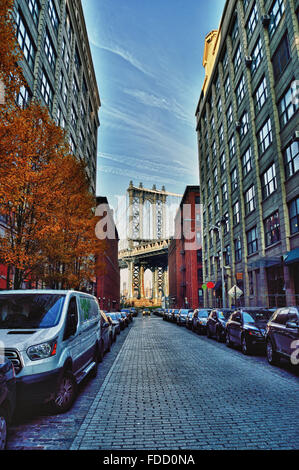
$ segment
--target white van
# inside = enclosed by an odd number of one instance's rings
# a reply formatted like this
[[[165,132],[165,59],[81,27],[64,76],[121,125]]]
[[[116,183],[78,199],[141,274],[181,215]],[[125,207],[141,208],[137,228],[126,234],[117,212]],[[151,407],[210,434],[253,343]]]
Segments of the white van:
[[[13,362],[17,381],[17,403],[30,402],[39,403],[50,402],[56,412],[65,412],[71,407],[76,395],[77,386],[89,372],[95,377],[98,363],[103,356],[104,351],[101,339],[100,311],[97,300],[94,296],[84,293],[73,291],[45,290],[19,290],[15,291],[0,291],[0,343],[4,344],[4,355]]]

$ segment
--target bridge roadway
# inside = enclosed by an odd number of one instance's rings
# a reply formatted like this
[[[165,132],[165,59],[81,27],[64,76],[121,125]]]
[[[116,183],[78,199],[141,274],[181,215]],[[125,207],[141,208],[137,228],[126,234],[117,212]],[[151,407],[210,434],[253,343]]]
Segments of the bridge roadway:
[[[140,314],[121,335],[99,368],[98,376],[85,384],[72,409],[63,416],[35,416],[15,423],[10,435],[9,449],[24,447],[51,449],[127,449],[131,450],[146,449],[156,450],[173,449],[299,449],[298,382],[298,373],[287,364],[272,368],[262,355],[245,356],[239,351],[178,326],[164,321],[156,316],[142,318]]]

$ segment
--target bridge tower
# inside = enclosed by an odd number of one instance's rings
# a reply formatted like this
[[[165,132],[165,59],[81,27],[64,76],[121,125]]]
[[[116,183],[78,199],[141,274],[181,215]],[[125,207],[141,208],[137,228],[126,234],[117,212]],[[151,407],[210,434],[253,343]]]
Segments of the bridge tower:
[[[168,297],[168,247],[170,235],[166,225],[166,219],[167,215],[166,210],[167,198],[170,196],[181,199],[182,195],[166,192],[164,185],[159,191],[154,184],[152,189],[144,188],[141,182],[138,188],[131,181],[127,190],[128,196],[128,245],[126,249],[119,252],[119,262],[121,268],[128,267],[128,296],[130,301],[136,305],[145,305],[144,273],[149,268],[152,273],[152,298],[149,303],[153,305],[161,305],[161,301],[162,297]]]

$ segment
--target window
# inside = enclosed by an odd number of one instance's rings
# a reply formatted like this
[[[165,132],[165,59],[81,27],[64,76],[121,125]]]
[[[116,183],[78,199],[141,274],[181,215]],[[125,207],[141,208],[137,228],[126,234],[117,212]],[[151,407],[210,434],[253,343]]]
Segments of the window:
[[[60,106],[58,106],[57,111],[57,116],[56,121],[57,125],[63,128],[65,128],[65,119],[62,111]]]
[[[208,219],[211,223],[212,217],[212,204],[209,204],[208,207]]]
[[[271,121],[270,117],[269,117],[262,127],[258,133],[258,142],[259,152],[261,156],[271,144],[273,139],[272,132]]]
[[[272,215],[265,219],[264,223],[265,231],[265,242],[266,246],[269,246],[276,242],[280,241],[280,230],[279,215],[277,210],[276,212],[272,214]]]
[[[247,40],[249,41],[252,36],[253,33],[257,24],[258,16],[257,7],[255,3],[250,13],[249,18],[246,24]]]
[[[217,103],[217,107],[218,117],[219,118],[221,117],[222,109],[222,105],[221,98],[220,98]]]
[[[217,94],[219,92],[220,88],[220,80],[218,76],[215,83],[216,93]]]
[[[40,5],[39,1],[35,0],[26,0],[28,7],[29,10],[31,14],[35,24],[38,25],[38,22],[40,10]]]
[[[237,170],[238,169],[234,168],[231,173],[231,181],[232,191],[236,190],[238,187],[238,185]]]
[[[245,211],[246,215],[250,214],[251,212],[255,210],[256,206],[255,195],[255,188],[253,184],[245,193]]]
[[[265,102],[268,96],[268,92],[267,87],[266,77],[263,77],[263,78],[259,84],[256,91],[254,96],[255,106],[257,112],[261,109]]]
[[[210,122],[211,132],[213,133],[215,129],[215,122],[214,115],[213,115]]]
[[[210,178],[207,182],[207,195],[210,196],[211,192],[211,182]]]
[[[287,33],[282,39],[272,58],[272,60],[274,75],[276,81],[284,70],[291,57],[290,52],[290,48]]]
[[[51,23],[56,33],[58,32],[58,28],[59,22],[57,13],[53,0],[49,0],[48,11]]]
[[[81,63],[80,57],[79,54],[77,47],[75,49],[74,61],[78,74],[80,73]]]
[[[255,226],[247,232],[247,243],[248,255],[250,255],[258,251],[258,244],[257,227]]]
[[[36,49],[29,33],[29,31],[24,21],[19,12],[16,12],[16,36],[20,47],[24,54],[24,56],[28,63],[31,68],[33,68],[34,64]]]
[[[76,129],[78,117],[75,108],[74,110],[74,106],[72,104],[71,113],[71,123],[75,131],[75,129]]]
[[[72,87],[74,98],[77,102],[78,98],[78,95],[79,91],[77,82],[75,77],[73,77],[73,83]]]
[[[284,157],[286,176],[288,178],[295,174],[299,169],[299,143],[295,141],[290,144],[286,148],[283,153]]]
[[[75,142],[72,136],[70,136],[69,142],[72,153],[75,154],[76,152],[76,147]]]
[[[240,43],[237,49],[233,58],[233,62],[234,70],[235,74],[236,74],[238,70],[241,63],[241,57],[242,53],[241,50],[241,46]]]
[[[218,179],[218,173],[217,166],[215,166],[213,170],[213,181],[215,186],[217,185]]]
[[[289,210],[290,228],[291,234],[294,234],[299,232],[299,196],[298,196],[289,203]]]
[[[250,0],[243,0],[243,6],[245,12],[250,2]]]
[[[234,225],[238,224],[240,221],[240,210],[239,201],[237,201],[237,202],[233,204],[233,221]]]
[[[225,98],[227,99],[228,96],[230,92],[231,88],[230,83],[230,79],[228,75],[224,83]]]
[[[235,258],[235,260],[236,262],[240,262],[242,259],[242,254],[241,241],[239,238],[234,240]]]
[[[233,134],[228,143],[229,149],[229,157],[232,158],[234,157],[236,151],[235,142],[235,138]]]
[[[47,30],[45,36],[44,41],[44,45],[45,55],[46,55],[50,65],[53,70],[54,70],[56,62],[56,56],[54,50],[53,44],[49,35],[49,33]]]
[[[228,126],[232,123],[233,119],[232,110],[232,105],[230,104],[228,108],[226,113],[227,125]]]
[[[223,143],[224,137],[223,124],[221,124],[218,131],[219,143],[220,146]]]
[[[285,9],[284,4],[284,0],[275,0],[269,12],[269,14],[271,17],[271,21],[268,30],[270,38],[271,37],[272,37],[277,28],[278,25],[281,19]]]
[[[223,217],[223,218],[225,222],[223,226],[224,230],[224,234],[227,234],[229,231],[229,217],[228,212],[226,212]]]
[[[222,190],[222,196],[223,202],[227,201],[228,199],[227,183],[225,183],[227,182],[223,183],[221,188]]]
[[[231,38],[233,42],[236,38],[238,34],[238,19],[236,18],[232,28],[231,34]]]
[[[226,167],[226,160],[225,153],[223,152],[220,157],[220,169],[222,175],[225,171]]]
[[[73,32],[69,15],[68,11],[66,14],[65,21],[65,27],[68,39],[71,44]]]
[[[23,86],[22,86],[17,97],[16,102],[19,107],[23,109],[25,109],[29,103],[30,100],[32,96],[30,91],[27,87]]]
[[[228,63],[228,55],[226,50],[225,53],[226,54],[224,54],[222,62],[223,69],[224,73],[226,69],[227,69]]]
[[[247,111],[245,111],[242,115],[240,121],[241,121],[240,136],[241,137],[243,138],[247,133],[249,128],[249,116]]]
[[[259,38],[256,43],[253,50],[252,55],[253,62],[252,60],[251,70],[252,74],[254,74],[258,68],[258,67],[261,62],[263,57],[263,53],[262,46],[261,38]]]
[[[212,146],[212,154],[213,158],[216,158],[217,156],[217,152],[216,145],[215,141],[213,141]]]
[[[225,258],[225,265],[228,266],[229,266],[231,262],[231,258],[230,245],[227,245],[225,248],[224,254]]]
[[[216,215],[219,211],[219,197],[217,193],[214,198],[214,205],[215,213]]]
[[[251,147],[248,147],[248,148],[245,152],[242,157],[242,163],[243,177],[244,177],[249,173],[252,168],[252,152]]]
[[[44,71],[42,72],[41,89],[41,93],[43,97],[45,102],[48,106],[51,111],[52,109],[53,95],[53,91],[49,81]]]
[[[291,86],[284,94],[278,103],[278,110],[280,122],[280,127],[283,128],[296,112],[298,108],[298,99],[295,95],[295,92]]]
[[[273,163],[262,175],[261,179],[262,187],[262,193],[263,199],[267,198],[270,195],[277,189],[277,184],[276,173],[275,164]]]
[[[237,86],[236,92],[237,104],[240,105],[242,101],[245,94],[245,79],[243,74]]]

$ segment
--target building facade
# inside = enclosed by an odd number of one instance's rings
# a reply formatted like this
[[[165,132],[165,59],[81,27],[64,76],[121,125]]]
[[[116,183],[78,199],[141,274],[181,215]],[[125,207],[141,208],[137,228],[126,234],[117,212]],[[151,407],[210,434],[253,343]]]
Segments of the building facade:
[[[217,34],[207,35],[204,62],[206,70],[205,80],[196,111],[201,201],[203,205],[203,282],[213,281],[221,285],[221,260],[224,265],[226,294],[233,285],[238,285],[244,293],[239,302],[246,305],[280,306],[299,303],[299,198],[298,105],[299,35],[298,28],[299,2],[295,0],[227,0]],[[211,290],[205,292],[205,305],[213,304],[215,300],[222,302],[222,288],[216,292]],[[215,225],[221,230],[214,230]]]
[[[99,219],[104,225],[103,229],[107,230],[107,236],[103,233],[103,238],[106,244],[105,250],[101,257],[96,257],[96,295],[100,303],[101,309],[109,311],[117,311],[120,307],[120,270],[118,260],[118,250],[119,238],[117,229],[114,222],[113,213],[106,197],[96,197],[97,207],[101,207]]]
[[[174,237],[169,244],[168,257],[169,287],[169,303],[172,308],[198,308],[202,303],[202,272],[201,249],[201,210],[198,186],[187,186],[175,218],[175,230]]]
[[[48,108],[51,116],[60,127],[64,128],[72,151],[76,156],[87,163],[87,174],[92,194],[96,195],[96,175],[97,137],[99,124],[98,111],[101,104],[89,44],[81,1],[77,0],[15,0],[13,13],[15,22],[17,40],[24,54],[24,59],[21,64],[25,79],[28,86],[21,89],[18,99],[19,106],[25,106],[31,98],[39,101]]]

